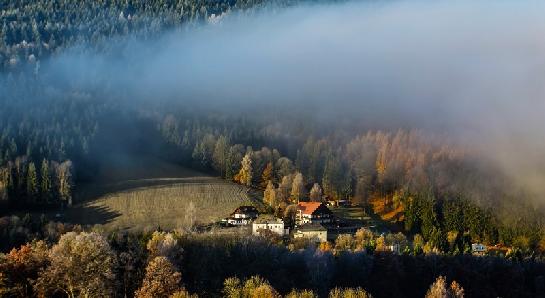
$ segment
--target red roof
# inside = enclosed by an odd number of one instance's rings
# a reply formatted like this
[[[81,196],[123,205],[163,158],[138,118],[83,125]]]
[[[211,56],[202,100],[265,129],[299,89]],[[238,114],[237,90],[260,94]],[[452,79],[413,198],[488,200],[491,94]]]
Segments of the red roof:
[[[323,204],[320,202],[300,202],[298,205],[298,210],[299,210],[304,214],[311,214]]]

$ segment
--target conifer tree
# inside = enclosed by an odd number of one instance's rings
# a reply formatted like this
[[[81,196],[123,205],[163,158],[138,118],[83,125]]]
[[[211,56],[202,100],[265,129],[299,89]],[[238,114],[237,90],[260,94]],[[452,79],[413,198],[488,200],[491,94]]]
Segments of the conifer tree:
[[[34,163],[30,162],[28,166],[26,184],[26,191],[28,199],[32,202],[36,202],[35,201],[38,195],[38,182],[36,168]]]
[[[43,159],[40,172],[41,181],[40,182],[40,191],[43,203],[50,203],[50,202],[52,187],[50,174],[49,165],[48,161],[45,159]]]

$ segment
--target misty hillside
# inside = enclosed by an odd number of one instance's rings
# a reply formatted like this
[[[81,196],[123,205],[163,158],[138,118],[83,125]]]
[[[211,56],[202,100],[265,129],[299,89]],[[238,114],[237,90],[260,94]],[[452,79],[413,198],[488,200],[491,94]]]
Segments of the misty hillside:
[[[459,297],[529,297],[545,295],[545,135],[542,32],[545,28],[542,3],[401,1],[189,0],[38,1],[0,2],[0,297],[119,297],[190,297],[189,292],[205,297],[364,297],[434,297],[435,290]],[[63,285],[67,266],[84,267],[89,264],[66,264],[68,251],[86,254],[86,249],[68,249],[80,242],[87,248],[100,250],[102,269],[70,272],[82,281],[95,278],[96,284]],[[280,236],[272,230],[257,232],[253,225],[266,219],[236,220],[237,210],[251,209],[282,227]],[[319,216],[320,228],[302,219],[306,204],[328,212]],[[306,236],[308,232],[327,231],[328,237],[316,241]],[[154,287],[153,274],[160,275],[172,284]]]

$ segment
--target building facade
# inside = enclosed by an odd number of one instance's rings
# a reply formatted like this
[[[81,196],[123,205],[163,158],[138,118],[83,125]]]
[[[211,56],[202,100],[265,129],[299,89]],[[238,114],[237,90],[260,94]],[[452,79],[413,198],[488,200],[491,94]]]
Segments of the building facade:
[[[271,215],[262,215],[255,220],[252,225],[252,235],[260,235],[262,231],[268,230],[280,236],[284,236],[289,234],[289,229],[286,229],[283,220],[282,220]]]
[[[309,223],[300,226],[294,230],[293,238],[306,238],[314,242],[319,243],[327,241],[327,229],[320,224],[314,223]]]
[[[300,225],[312,223],[317,224],[327,224],[333,222],[333,214],[326,205],[320,202],[300,202],[297,206],[296,224]]]
[[[227,218],[227,223],[231,225],[239,226],[244,225],[248,225],[252,223],[258,216],[259,214],[257,209],[253,206],[240,206],[231,214],[229,218]]]

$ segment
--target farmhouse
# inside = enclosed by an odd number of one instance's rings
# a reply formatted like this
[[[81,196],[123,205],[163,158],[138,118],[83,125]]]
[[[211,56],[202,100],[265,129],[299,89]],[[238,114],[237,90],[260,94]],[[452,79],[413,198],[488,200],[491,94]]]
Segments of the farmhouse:
[[[310,223],[314,223],[325,224],[333,222],[333,215],[326,205],[320,202],[300,202],[297,206],[297,210],[296,223],[299,225]]]
[[[268,230],[281,236],[288,235],[290,230],[285,228],[283,220],[282,220],[271,215],[261,215],[253,222],[252,227],[252,235],[260,235],[261,231]]]
[[[227,223],[235,226],[248,225],[254,220],[258,217],[258,213],[257,209],[253,206],[240,206],[233,212],[227,220]]]
[[[472,246],[472,253],[475,255],[484,255],[486,253],[487,249],[488,248],[484,245],[479,243],[473,243]]]
[[[316,223],[310,223],[299,226],[295,231],[293,237],[296,238],[305,238],[309,239],[314,242],[319,243],[327,241],[327,229],[320,224]]]

